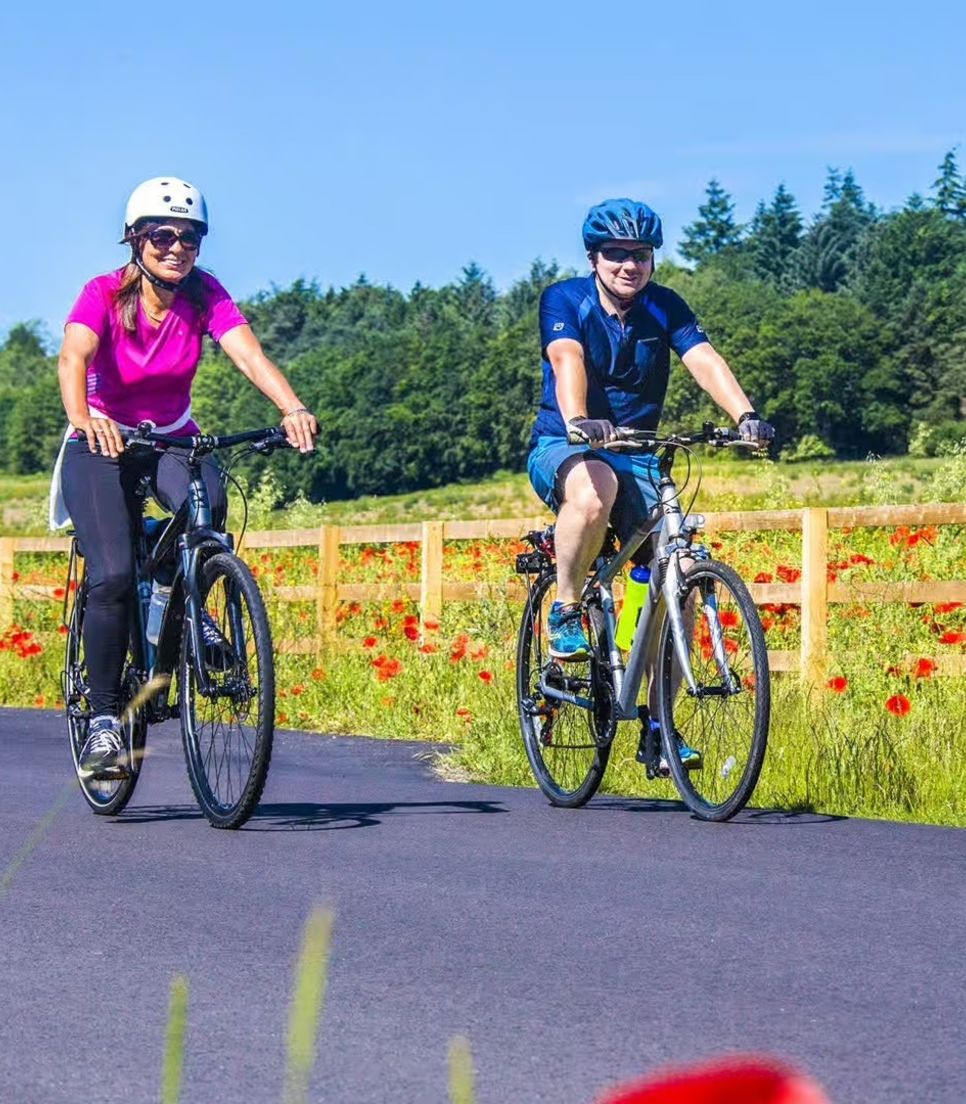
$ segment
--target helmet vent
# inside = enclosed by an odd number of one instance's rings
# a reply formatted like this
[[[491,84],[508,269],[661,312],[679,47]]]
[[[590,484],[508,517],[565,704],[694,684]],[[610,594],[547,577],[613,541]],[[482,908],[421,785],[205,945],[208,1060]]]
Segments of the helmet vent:
[[[171,202],[171,196],[166,194],[163,198],[163,202],[167,203]]]

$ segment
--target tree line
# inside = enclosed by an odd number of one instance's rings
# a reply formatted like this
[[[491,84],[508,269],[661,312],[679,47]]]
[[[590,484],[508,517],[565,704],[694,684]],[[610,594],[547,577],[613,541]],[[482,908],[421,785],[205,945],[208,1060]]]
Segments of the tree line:
[[[792,458],[934,452],[966,434],[966,184],[952,150],[948,152],[927,195],[913,194],[899,210],[881,211],[869,201],[851,171],[828,170],[821,209],[807,220],[784,184],[758,205],[749,224],[737,223],[731,197],[715,179],[678,246],[685,264],[663,261],[654,278],[683,294],[761,412],[776,425],[783,454]],[[476,264],[468,264],[457,281],[435,289],[418,284],[407,293],[360,279],[341,290],[301,281],[241,304],[270,356],[286,370],[300,396],[317,412],[324,432],[314,457],[284,456],[273,465],[287,499],[301,492],[314,500],[413,490],[523,468],[541,380],[537,309],[542,288],[572,273],[536,260],[527,276],[502,293]],[[0,349],[0,431],[6,444],[2,464],[8,472],[25,473],[49,469],[63,428],[55,365],[36,323],[12,327]],[[216,432],[273,421],[273,410],[213,345],[205,352],[195,387],[195,412],[204,427]],[[673,368],[664,424],[680,425],[715,417],[714,408],[679,366]]]

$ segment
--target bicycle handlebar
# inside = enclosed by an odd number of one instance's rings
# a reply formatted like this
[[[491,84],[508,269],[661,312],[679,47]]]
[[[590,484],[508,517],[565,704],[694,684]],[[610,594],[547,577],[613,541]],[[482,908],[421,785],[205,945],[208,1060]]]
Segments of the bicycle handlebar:
[[[738,431],[730,427],[717,427],[711,421],[703,424],[701,430],[686,433],[682,432],[663,435],[654,430],[641,430],[628,427],[616,427],[617,439],[600,446],[590,446],[608,449],[622,449],[668,447],[686,447],[696,444],[705,443],[720,447],[732,445],[749,447],[757,450],[759,446],[742,438]],[[570,428],[567,438],[569,444],[590,444]]]
[[[172,448],[206,454],[222,448],[228,448],[251,442],[256,451],[269,452],[281,447],[291,447],[284,431],[279,425],[222,436],[204,434],[184,436],[156,433],[151,422],[141,422],[134,432],[121,432],[126,444],[165,449]]]

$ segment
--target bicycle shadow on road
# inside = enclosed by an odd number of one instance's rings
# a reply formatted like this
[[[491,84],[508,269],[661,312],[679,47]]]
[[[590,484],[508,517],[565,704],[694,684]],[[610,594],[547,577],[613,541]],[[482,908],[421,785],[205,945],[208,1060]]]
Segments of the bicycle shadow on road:
[[[797,809],[770,808],[766,809],[746,808],[724,823],[737,826],[762,826],[766,825],[795,826],[817,825],[848,821],[849,816],[821,813],[808,808]],[[587,810],[601,812],[612,811],[655,814],[684,813],[693,816],[683,802],[670,799],[604,797],[588,803]]]
[[[326,803],[302,802],[261,804],[240,831],[340,830],[350,828],[378,826],[388,816],[393,817],[426,814],[438,815],[506,813],[506,809],[499,802],[481,800],[477,801],[457,801]],[[203,819],[203,815],[196,805],[173,805],[169,806],[143,806],[130,809],[117,818],[116,823],[139,824],[175,820]]]

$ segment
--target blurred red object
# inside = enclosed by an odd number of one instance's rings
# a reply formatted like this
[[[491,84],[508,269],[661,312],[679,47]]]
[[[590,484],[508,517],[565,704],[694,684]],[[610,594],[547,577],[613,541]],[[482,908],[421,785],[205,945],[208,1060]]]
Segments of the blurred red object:
[[[831,1104],[824,1093],[809,1077],[773,1059],[757,1056],[737,1056],[700,1065],[671,1069],[640,1081],[618,1087],[599,1099],[598,1104]]]

